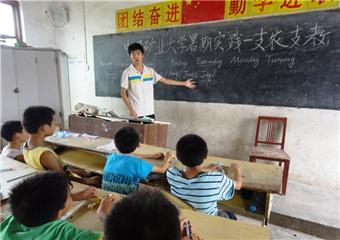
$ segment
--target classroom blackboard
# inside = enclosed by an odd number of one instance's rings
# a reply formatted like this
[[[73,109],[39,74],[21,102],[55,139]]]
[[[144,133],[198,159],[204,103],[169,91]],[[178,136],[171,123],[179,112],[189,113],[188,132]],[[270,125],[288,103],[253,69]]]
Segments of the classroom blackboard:
[[[225,21],[151,30],[94,36],[94,59],[96,96],[108,96],[119,97],[120,85],[120,78],[123,70],[131,64],[127,51],[127,47],[130,43],[137,42],[141,43],[145,49],[145,64],[153,68],[164,77],[180,80],[192,78],[197,82],[197,90],[192,90],[181,87],[167,86],[161,83],[155,84],[155,99],[178,101],[206,102],[296,107],[311,108],[334,109],[340,110],[340,9],[328,10],[279,16],[275,16],[233,21]]]

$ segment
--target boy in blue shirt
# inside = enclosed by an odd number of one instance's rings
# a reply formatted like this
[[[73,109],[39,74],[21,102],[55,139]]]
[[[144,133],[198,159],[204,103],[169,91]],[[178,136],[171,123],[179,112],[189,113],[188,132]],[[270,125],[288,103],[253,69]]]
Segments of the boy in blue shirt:
[[[208,150],[206,142],[200,136],[193,134],[188,134],[181,138],[176,145],[177,157],[182,164],[186,166],[185,169],[180,169],[176,167],[169,168],[166,174],[167,180],[170,185],[171,193],[180,198],[198,210],[207,214],[213,215],[217,215],[233,219],[236,219],[235,215],[231,213],[218,210],[216,201],[232,199],[235,190],[240,190],[242,185],[242,180],[240,168],[237,164],[230,164],[235,174],[234,177],[235,180],[230,179],[221,172],[207,169],[202,166],[204,160],[207,156]]]
[[[104,190],[116,192],[124,194],[128,194],[134,190],[138,189],[139,181],[146,178],[151,172],[156,173],[165,173],[165,172],[169,166],[169,161],[173,158],[173,154],[171,152],[167,152],[162,162],[161,168],[139,158],[149,158],[157,159],[164,155],[162,153],[150,154],[139,154],[138,157],[132,155],[133,153],[139,145],[139,136],[136,130],[130,127],[124,127],[117,132],[114,138],[115,144],[120,154],[110,154],[107,159],[103,172],[102,187]]]

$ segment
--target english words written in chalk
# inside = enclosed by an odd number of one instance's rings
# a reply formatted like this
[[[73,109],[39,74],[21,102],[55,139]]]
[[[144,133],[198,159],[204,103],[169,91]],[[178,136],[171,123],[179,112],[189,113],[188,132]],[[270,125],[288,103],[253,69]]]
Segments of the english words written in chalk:
[[[257,68],[258,67],[260,62],[262,61],[266,64],[284,64],[288,66],[291,70],[294,66],[295,62],[295,56],[281,56],[269,55],[264,56],[266,57],[251,56],[246,57],[234,56],[230,59],[230,63],[239,65],[242,64],[248,64],[252,66],[253,68]]]

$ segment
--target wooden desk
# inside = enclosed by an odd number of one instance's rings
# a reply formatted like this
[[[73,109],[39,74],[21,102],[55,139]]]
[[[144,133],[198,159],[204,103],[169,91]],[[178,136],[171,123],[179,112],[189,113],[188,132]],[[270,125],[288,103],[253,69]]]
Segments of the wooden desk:
[[[135,129],[139,133],[141,142],[147,144],[155,146],[166,147],[167,142],[167,138],[168,124],[158,123],[143,124],[139,123],[133,123],[124,121],[120,119],[109,121],[103,119],[90,117],[83,117],[76,115],[69,115],[69,127],[70,131],[82,133],[94,134],[99,136],[111,138],[115,135],[118,130],[124,127],[131,127]]]
[[[242,239],[257,239],[261,240],[270,239],[270,232],[269,228],[265,228],[241,222],[230,220],[220,217],[205,215],[205,214],[189,210],[181,209],[181,216],[189,219],[192,223],[194,227],[197,232],[203,239],[208,240],[213,240]],[[76,226],[80,228],[89,229],[97,231],[103,231],[103,225],[101,221],[96,217],[96,210],[89,210],[84,208],[83,210],[79,212],[68,221],[72,222]]]
[[[61,154],[62,159],[68,164],[93,171],[97,173],[101,174],[106,161],[105,154],[109,153],[108,152],[96,149],[98,146],[110,143],[112,139],[100,137],[93,140],[87,140],[81,137],[75,138],[52,138],[50,137],[45,139],[46,142],[56,145],[64,146],[86,150],[88,151],[84,151],[69,150]],[[206,165],[220,163],[224,166],[230,166],[230,164],[235,162],[239,164],[242,172],[243,182],[243,188],[251,190],[273,193],[279,193],[281,189],[282,170],[279,166],[259,163],[253,163],[244,161],[208,156],[204,163]],[[142,143],[135,153],[142,153],[146,154],[158,152],[162,152],[164,153],[170,149],[162,148],[143,144]],[[162,161],[145,159],[155,165],[160,165]],[[185,167],[177,160],[172,164],[178,167]],[[229,177],[233,177],[233,172],[227,169],[226,174]]]
[[[0,190],[1,195],[0,197],[1,201],[2,201],[6,200],[9,196],[10,189],[19,182],[25,178],[32,175],[38,171],[25,164],[13,159],[3,156],[0,153],[0,160],[1,158],[0,165],[0,178]],[[9,171],[1,171],[5,169],[12,169]]]
[[[195,229],[203,239],[208,240],[213,240],[242,239],[257,239],[261,240],[270,239],[270,232],[269,228],[265,228],[241,222],[226,219],[221,217],[211,216],[201,213],[190,210],[184,209],[180,209],[181,217],[189,219],[192,223]],[[103,231],[103,223],[97,218],[96,213],[96,209],[92,210],[88,210],[87,208],[84,208],[68,220],[78,227],[98,231]],[[104,196],[109,193],[98,189],[99,195]],[[81,184],[76,184],[75,188],[78,189]]]
[[[262,224],[267,225],[270,216],[272,205],[272,193],[279,194],[281,189],[282,170],[280,166],[259,163],[255,163],[237,160],[208,156],[204,163],[206,165],[220,163],[224,166],[229,167],[231,163],[239,163],[242,172],[243,184],[242,188],[266,193],[264,209],[260,209],[257,213],[251,213],[245,210],[245,201],[243,201],[237,193],[235,196],[236,201],[221,201],[220,203],[221,207],[239,214],[255,217],[262,219]],[[108,153],[97,149],[98,146],[109,143],[113,140],[111,139],[99,137],[90,141],[83,138],[47,138],[45,141],[52,144],[64,146],[68,146],[73,148],[84,149],[82,150],[68,150],[60,155],[63,160],[68,164],[96,172],[101,174],[106,161],[104,154]],[[170,151],[168,149],[141,144],[135,153],[144,153],[144,154]],[[234,174],[228,167],[225,172],[228,177],[232,178]],[[161,161],[145,159],[155,165],[160,165]],[[184,167],[178,160],[171,164],[174,166]]]
[[[34,175],[38,171],[25,164],[13,159],[0,155],[0,169],[12,169],[9,171],[0,171],[0,196],[1,202],[0,217],[0,221],[10,214],[9,204],[7,204],[11,188],[27,177]]]
[[[83,137],[78,137],[60,138],[52,136],[45,138],[45,142],[56,145],[86,150],[93,152],[101,153],[105,154],[114,152],[117,150],[106,151],[98,149],[96,148],[99,146],[111,143],[114,140],[110,138],[98,137],[94,139],[90,140],[89,140]]]
[[[234,221],[219,217],[206,215],[201,213],[185,209],[180,209],[181,213],[181,217],[186,217],[190,220],[198,233],[206,240],[239,239],[256,239],[263,240],[270,239],[270,231],[268,228],[264,228],[249,224]],[[103,223],[98,218],[96,214],[96,209],[90,210],[85,206],[80,209],[69,216],[68,220],[78,227],[95,231],[103,231]],[[1,211],[2,217],[4,218],[10,214],[9,209],[9,205],[6,201],[2,202]],[[73,191],[78,191],[83,189],[88,186],[73,181]],[[97,194],[102,197],[106,196],[110,192],[101,189],[97,189]],[[17,170],[21,169],[20,163],[19,165],[11,164]],[[121,199],[122,195],[115,193],[110,193],[116,197]],[[80,202],[74,202],[74,207],[80,204]],[[6,159],[7,162],[15,160]]]

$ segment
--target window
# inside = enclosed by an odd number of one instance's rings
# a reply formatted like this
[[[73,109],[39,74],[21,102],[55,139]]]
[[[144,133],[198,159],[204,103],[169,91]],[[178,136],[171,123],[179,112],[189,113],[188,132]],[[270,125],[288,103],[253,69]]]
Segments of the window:
[[[19,3],[16,1],[4,1],[0,0],[0,42],[4,42],[7,40],[13,40],[11,41],[17,40],[22,41],[22,35],[20,18],[19,7]]]

